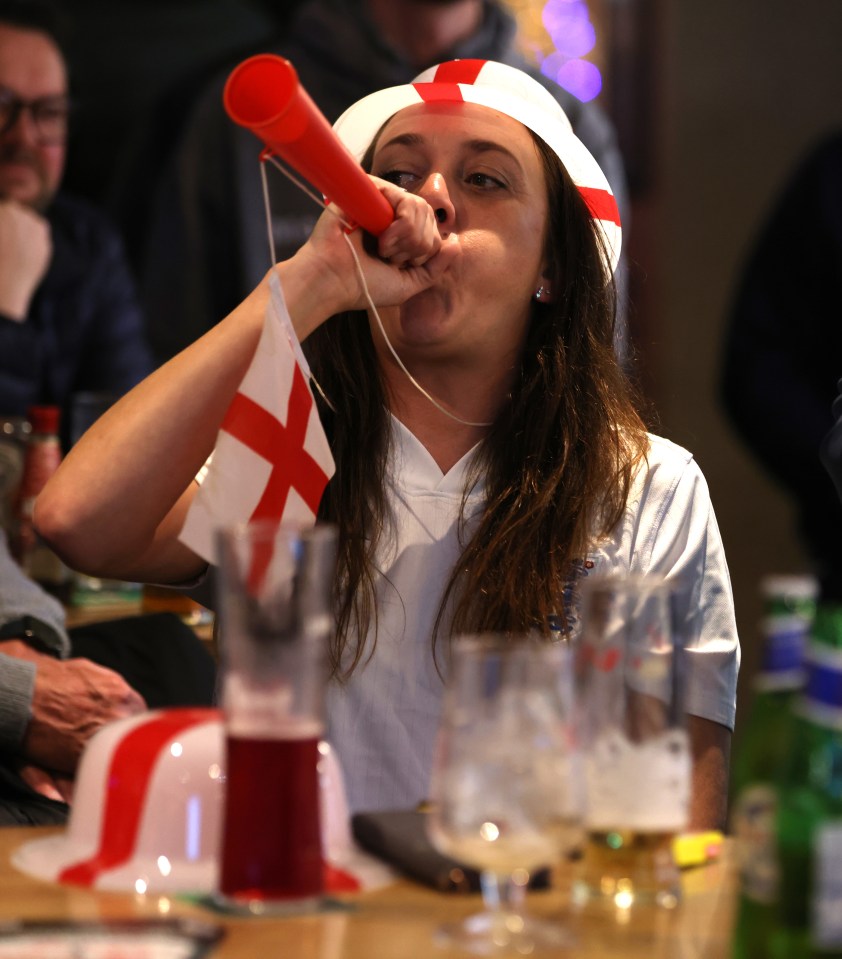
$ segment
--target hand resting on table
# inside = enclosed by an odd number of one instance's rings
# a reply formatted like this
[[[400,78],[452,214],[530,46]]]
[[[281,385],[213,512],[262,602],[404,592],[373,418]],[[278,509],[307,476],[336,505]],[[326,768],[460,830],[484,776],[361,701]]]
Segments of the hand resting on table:
[[[36,666],[31,718],[23,739],[21,750],[23,764],[19,771],[30,786],[49,798],[66,800],[70,794],[69,782],[76,770],[81,753],[91,736],[106,723],[140,713],[147,708],[145,700],[118,673],[83,658],[60,660],[36,650],[21,640],[11,640],[0,643],[0,652],[33,662]]]

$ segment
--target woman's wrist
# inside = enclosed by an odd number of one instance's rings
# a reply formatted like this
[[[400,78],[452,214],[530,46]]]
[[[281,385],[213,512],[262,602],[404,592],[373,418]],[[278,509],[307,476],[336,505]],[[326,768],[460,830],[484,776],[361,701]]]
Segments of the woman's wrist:
[[[290,259],[279,264],[276,268],[288,310],[298,337],[301,342],[332,315],[349,308],[347,290],[338,279],[333,271],[325,268],[324,264],[305,250],[301,250]]]

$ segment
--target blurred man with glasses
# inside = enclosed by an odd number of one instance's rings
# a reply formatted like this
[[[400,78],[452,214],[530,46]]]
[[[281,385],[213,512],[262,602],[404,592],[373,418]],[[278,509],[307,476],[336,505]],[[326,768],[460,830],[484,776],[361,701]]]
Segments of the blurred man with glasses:
[[[152,370],[134,284],[128,272],[121,242],[110,223],[94,207],[59,191],[66,155],[69,104],[67,71],[54,11],[37,0],[0,0],[0,418],[25,415],[30,404],[59,404],[67,415],[73,394],[78,391],[124,392]],[[11,557],[6,536],[0,528],[0,825],[61,823],[67,819],[76,764],[87,740],[103,724],[155,706],[210,705],[215,685],[213,662],[191,629],[170,613],[103,622],[66,632],[63,607],[25,576]],[[0,494],[4,474],[0,456]]]
[[[129,274],[121,242],[110,223],[87,203],[59,192],[65,162],[70,108],[67,69],[59,38],[60,22],[52,8],[36,0],[0,0],[0,416],[23,416],[32,404],[60,405],[67,430],[72,395],[84,391],[123,393],[151,371],[152,363],[133,281]]]

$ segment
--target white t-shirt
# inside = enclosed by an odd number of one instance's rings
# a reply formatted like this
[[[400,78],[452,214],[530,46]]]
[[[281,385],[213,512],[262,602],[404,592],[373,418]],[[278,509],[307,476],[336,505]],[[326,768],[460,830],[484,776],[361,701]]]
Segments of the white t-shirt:
[[[332,683],[328,693],[328,736],[340,758],[352,812],[411,808],[426,798],[444,685],[432,658],[431,638],[444,587],[459,555],[458,523],[471,451],[444,476],[427,450],[402,424],[393,419],[394,442],[387,470],[387,495],[395,525],[384,538],[376,560],[381,576],[377,586],[378,630],[374,654],[360,663],[346,684]],[[733,728],[739,651],[730,579],[705,479],[689,452],[663,438],[651,436],[648,460],[638,471],[623,519],[609,540],[596,544],[582,566],[581,576],[601,572],[662,575],[673,583],[686,646],[690,649],[687,699],[689,712]],[[468,519],[482,507],[483,492],[479,485],[468,498],[465,512]]]

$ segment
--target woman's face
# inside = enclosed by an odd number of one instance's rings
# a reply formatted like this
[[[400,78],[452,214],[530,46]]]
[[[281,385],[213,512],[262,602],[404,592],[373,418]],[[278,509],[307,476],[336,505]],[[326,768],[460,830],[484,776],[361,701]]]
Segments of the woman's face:
[[[481,365],[491,371],[514,368],[529,322],[532,296],[543,280],[545,233],[548,213],[544,169],[530,133],[519,122],[487,108],[465,103],[421,104],[402,110],[386,124],[376,144],[371,172],[425,198],[437,212],[443,241],[458,245],[458,257],[435,286],[398,307],[381,309],[381,317],[393,345],[405,361]]]

